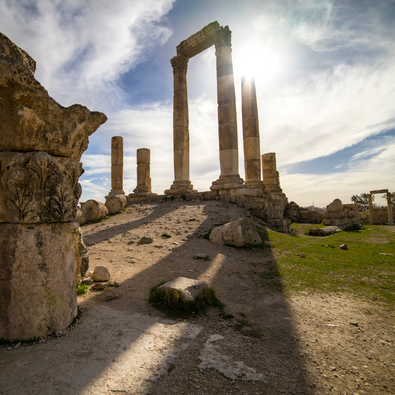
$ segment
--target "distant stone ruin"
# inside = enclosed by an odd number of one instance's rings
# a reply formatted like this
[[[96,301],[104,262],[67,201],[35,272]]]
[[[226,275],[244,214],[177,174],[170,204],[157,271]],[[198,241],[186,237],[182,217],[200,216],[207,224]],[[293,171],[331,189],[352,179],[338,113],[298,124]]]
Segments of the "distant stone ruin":
[[[325,213],[320,213],[316,211],[311,211],[306,208],[299,207],[295,202],[290,202],[286,207],[285,216],[294,222],[305,223],[322,223],[327,226],[335,226],[341,229],[345,229],[347,228],[361,225],[361,221],[359,209],[359,204],[343,204],[340,199],[336,199],[326,207]]]
[[[141,148],[137,149],[137,153],[136,157],[137,163],[137,186],[133,191],[136,196],[157,195],[152,192],[151,186],[150,169],[150,150],[146,148]]]
[[[392,225],[394,224],[394,220],[392,206],[391,194],[390,194],[388,189],[381,189],[383,190],[378,190],[370,191],[369,198],[369,221],[371,224],[380,223],[387,223],[388,225]],[[374,195],[375,194],[386,194],[387,196],[387,221],[383,220],[383,215],[380,215],[383,210],[373,208],[372,199],[372,195]]]
[[[76,281],[80,265],[86,265],[86,256],[79,229],[79,224],[75,221],[78,201],[82,190],[78,180],[83,171],[80,159],[83,152],[87,149],[90,135],[107,119],[104,114],[90,111],[85,107],[77,104],[64,108],[53,99],[34,77],[36,65],[34,60],[24,51],[0,33],[0,211],[0,337],[10,341],[44,337],[52,332],[66,328],[77,314]]]

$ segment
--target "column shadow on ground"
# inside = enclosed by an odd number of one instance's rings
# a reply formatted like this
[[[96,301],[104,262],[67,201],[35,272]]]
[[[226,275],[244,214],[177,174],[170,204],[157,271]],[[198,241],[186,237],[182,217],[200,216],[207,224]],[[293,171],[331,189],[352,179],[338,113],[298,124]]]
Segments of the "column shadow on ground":
[[[193,232],[192,237],[162,259],[131,277],[124,280],[119,288],[120,298],[107,302],[102,301],[102,294],[98,294],[94,299],[80,304],[86,315],[81,321],[89,320],[92,326],[97,321],[97,329],[91,332],[87,327],[83,333],[77,328],[69,337],[77,342],[75,349],[68,341],[69,348],[57,347],[56,340],[51,340],[45,345],[35,345],[31,352],[34,356],[35,364],[30,370],[22,367],[29,353],[14,354],[13,362],[17,368],[11,373],[3,371],[2,375],[7,375],[7,382],[17,377],[24,377],[24,383],[19,382],[17,387],[7,385],[0,394],[8,394],[17,388],[20,394],[89,394],[97,381],[102,381],[106,371],[123,358],[134,359],[130,353],[139,338],[149,331],[154,322],[160,321],[166,325],[172,325],[163,313],[148,305],[147,299],[149,289],[160,282],[182,276],[198,279],[208,273],[210,277],[205,277],[216,291],[219,299],[226,304],[226,313],[235,315],[235,319],[224,321],[219,312],[211,310],[205,315],[191,319],[189,323],[203,327],[188,355],[181,351],[179,341],[174,341],[174,349],[178,350],[180,364],[168,353],[156,366],[162,365],[162,379],[143,382],[150,394],[170,393],[172,380],[178,376],[177,382],[185,393],[193,393],[188,380],[189,371],[196,373],[200,353],[209,335],[219,333],[224,336],[222,352],[231,354],[235,361],[242,360],[265,376],[265,382],[256,382],[254,387],[257,393],[288,393],[303,394],[309,392],[309,377],[298,346],[298,336],[293,322],[292,313],[281,283],[281,277],[270,249],[246,250],[214,245],[210,241],[197,237],[210,226],[207,219]],[[248,277],[252,263],[258,263],[277,283],[275,287],[262,288]],[[115,347],[102,347],[101,342],[109,340],[100,336],[107,331],[105,320],[116,319],[110,311],[122,313],[123,320],[117,332],[107,334]],[[110,235],[119,234],[161,217],[160,210],[156,210],[145,218],[117,226]],[[214,377],[219,386],[230,394],[236,393],[232,382],[214,369],[202,373],[202,381],[208,373]],[[129,326],[144,312],[145,316],[147,311],[151,317],[162,317],[158,320],[142,319],[136,335]],[[105,230],[95,233],[95,242],[108,238],[111,232]],[[210,256],[210,261],[194,260],[192,255],[206,253]],[[254,338],[248,335],[248,329],[255,329],[260,336]],[[237,324],[244,319],[249,326],[237,329]],[[175,367],[172,373],[167,373],[167,367],[171,361]],[[178,208],[164,210],[167,215]],[[247,382],[240,381],[240,387],[247,386]],[[43,359],[48,353],[52,356],[47,360]],[[63,337],[57,343],[62,345]],[[234,346],[237,341],[241,347]],[[136,293],[135,289],[144,290]],[[206,207],[206,202],[200,203]]]

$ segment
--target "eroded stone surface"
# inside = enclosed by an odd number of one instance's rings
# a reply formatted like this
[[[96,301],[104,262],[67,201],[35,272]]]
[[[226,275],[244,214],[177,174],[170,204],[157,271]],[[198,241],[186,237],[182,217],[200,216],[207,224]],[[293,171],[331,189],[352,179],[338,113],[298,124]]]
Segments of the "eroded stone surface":
[[[26,340],[36,337],[44,337],[53,332],[66,328],[77,314],[74,244],[78,223],[73,222],[65,224],[38,224],[34,225],[18,224],[0,224],[0,337],[11,341],[18,340]]]
[[[197,296],[202,294],[204,290],[208,288],[208,284],[204,281],[200,281],[184,277],[178,277],[171,281],[166,283],[156,289],[160,292],[167,289],[177,292],[183,297],[188,300],[193,301]]]
[[[82,190],[78,180],[82,172],[82,164],[74,159],[52,156],[44,152],[0,152],[0,182],[1,186],[0,201],[0,222],[27,223],[50,222],[64,222],[73,221],[75,217],[77,204]]]
[[[248,218],[243,218],[215,228],[211,232],[209,239],[214,243],[223,245],[227,244],[238,247],[242,247],[252,245],[260,244],[262,241],[259,235],[256,230],[256,227],[252,220]]]
[[[76,104],[66,108],[56,102],[34,77],[35,67],[35,61],[24,51],[11,42],[7,37],[0,33],[0,102],[4,103],[0,107],[0,136],[0,151],[43,151],[55,156],[69,157],[79,161],[83,152],[87,149],[90,135],[107,119],[104,114],[97,112],[90,112],[86,107]]]
[[[87,222],[93,222],[98,221],[104,218],[108,215],[108,210],[105,204],[102,203],[92,199],[91,199],[84,203],[81,203],[81,208],[83,213],[85,217]]]
[[[125,206],[127,202],[127,199],[125,195],[121,194],[115,194],[117,195],[113,195],[106,197],[105,207],[106,205],[109,214],[113,214],[117,213],[122,210]]]

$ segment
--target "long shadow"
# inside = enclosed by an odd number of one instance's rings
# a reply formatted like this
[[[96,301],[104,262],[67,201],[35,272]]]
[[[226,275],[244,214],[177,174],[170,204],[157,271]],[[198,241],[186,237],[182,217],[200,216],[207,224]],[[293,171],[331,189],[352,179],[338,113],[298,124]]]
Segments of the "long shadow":
[[[114,226],[105,229],[99,230],[89,235],[84,235],[84,241],[88,246],[92,244],[101,242],[107,239],[111,238],[128,231],[133,230],[138,228],[147,222],[153,221],[165,215],[174,210],[173,206],[169,206],[165,207],[166,203],[164,203],[160,210],[154,209],[154,211],[147,216],[137,220]],[[107,223],[102,222],[103,225]]]
[[[310,383],[298,345],[297,333],[293,324],[291,311],[281,283],[281,277],[270,249],[245,250],[216,245],[198,236],[213,225],[214,220],[207,217],[191,235],[189,239],[154,264],[122,281],[121,287],[110,291],[117,293],[120,298],[105,302],[101,293],[80,305],[87,315],[82,318],[82,326],[84,321],[97,322],[93,335],[85,325],[83,332],[77,328],[75,336],[83,336],[83,348],[62,353],[62,349],[54,350],[53,357],[62,360],[63,375],[60,381],[52,362],[43,360],[37,355],[37,364],[48,371],[42,384],[37,382],[38,368],[32,369],[23,387],[18,388],[20,394],[28,393],[53,394],[89,394],[96,385],[103,385],[109,376],[107,372],[115,361],[120,361],[124,358],[135,358],[126,351],[132,349],[139,338],[149,331],[153,322],[137,314],[149,312],[152,317],[162,317],[162,323],[167,324],[165,315],[147,304],[148,289],[159,282],[181,276],[197,279],[206,279],[215,289],[220,300],[226,304],[225,313],[234,315],[233,319],[227,320],[214,310],[209,310],[208,314],[188,320],[192,324],[204,327],[186,353],[180,352],[176,361],[169,352],[160,363],[165,367],[173,360],[172,372],[166,370],[159,381],[144,383],[150,394],[170,393],[174,385],[184,393],[201,393],[197,384],[204,387],[208,374],[220,391],[230,394],[249,393],[251,382],[238,380],[237,385],[213,368],[200,372],[197,368],[204,345],[210,335],[219,334],[224,337],[216,346],[218,352],[254,368],[265,376],[265,381],[255,381],[253,393],[285,393],[304,394],[309,392]],[[120,234],[161,216],[154,212],[142,219],[117,226],[115,234]],[[250,276],[251,267],[268,275],[276,286],[263,288]],[[113,330],[114,347],[101,349],[99,332]],[[114,235],[114,231],[106,230],[94,234],[102,240]],[[142,319],[138,335],[132,335],[133,320]],[[116,319],[116,311],[124,313],[122,322],[114,325],[120,329],[115,330],[112,320]],[[203,253],[209,255],[211,260],[195,260],[192,256]],[[21,391],[29,382],[39,391]],[[207,212],[214,204],[201,202]],[[54,347],[49,344],[37,346],[36,350]],[[134,289],[146,289],[144,294],[135,293]],[[191,386],[191,374],[193,374],[195,387]],[[174,208],[168,207],[166,214],[173,212]],[[15,378],[22,372],[16,369]],[[75,366],[75,358],[82,362]],[[126,305],[125,298],[130,302]],[[106,328],[106,319],[109,324]]]

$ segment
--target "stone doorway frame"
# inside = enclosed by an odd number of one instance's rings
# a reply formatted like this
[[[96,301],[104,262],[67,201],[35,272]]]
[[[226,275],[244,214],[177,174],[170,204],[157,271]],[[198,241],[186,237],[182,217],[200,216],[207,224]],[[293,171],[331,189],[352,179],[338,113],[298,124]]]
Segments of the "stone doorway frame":
[[[369,220],[372,225],[374,222],[373,208],[372,199],[372,195],[376,194],[380,194],[384,193],[387,194],[387,200],[388,220],[388,225],[394,225],[392,210],[392,205],[391,196],[388,189],[381,189],[383,190],[378,190],[370,191],[369,196]]]
[[[221,172],[219,179],[212,183],[211,190],[216,190],[242,188],[244,183],[238,172],[238,145],[235,91],[232,59],[231,38],[231,32],[228,26],[222,27],[216,21],[211,23],[198,32],[183,41],[176,47],[177,55],[171,59],[174,77],[173,118],[173,133],[174,167],[175,179],[169,190],[164,191],[166,195],[196,193],[190,180],[189,116],[188,111],[187,76],[187,67],[189,59],[214,45],[216,49],[217,89],[220,168]]]

